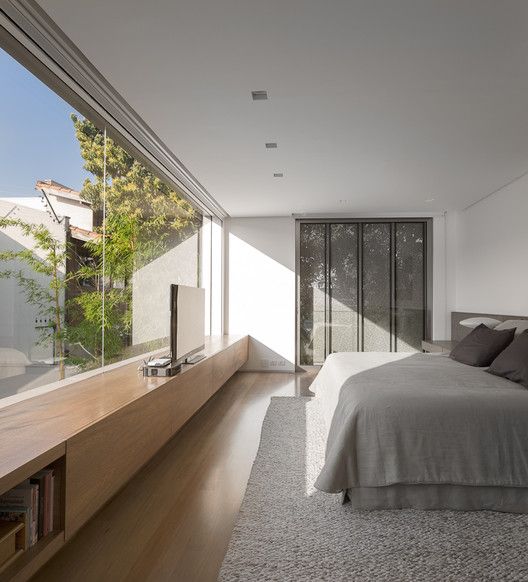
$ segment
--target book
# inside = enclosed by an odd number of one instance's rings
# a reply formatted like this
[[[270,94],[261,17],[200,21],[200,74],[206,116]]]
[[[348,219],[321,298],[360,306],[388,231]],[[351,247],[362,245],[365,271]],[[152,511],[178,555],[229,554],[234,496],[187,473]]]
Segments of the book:
[[[48,533],[52,532],[55,526],[54,522],[54,518],[55,486],[55,473],[52,469],[49,475],[50,488],[49,489],[48,519]]]
[[[31,510],[31,546],[36,544],[38,540],[38,525],[39,503],[39,488],[38,484],[30,482],[30,487],[32,495]]]
[[[39,539],[48,534],[53,530],[53,506],[54,484],[54,473],[52,469],[45,469],[35,474],[29,481],[33,484],[37,484],[39,488],[38,521],[38,537]]]
[[[0,510],[2,507],[23,506],[31,507],[32,503],[33,493],[29,479],[12,489],[0,495]]]
[[[28,479],[16,487],[6,492],[0,496],[0,511],[18,512],[26,514],[25,520],[26,534],[28,541],[28,547],[30,547],[38,541],[38,527],[39,485],[36,483],[32,483]]]
[[[39,472],[30,478],[30,483],[38,485],[39,489],[38,518],[38,527],[37,525],[38,537],[39,539],[45,535],[44,530],[45,523],[46,501],[46,476],[43,472]]]

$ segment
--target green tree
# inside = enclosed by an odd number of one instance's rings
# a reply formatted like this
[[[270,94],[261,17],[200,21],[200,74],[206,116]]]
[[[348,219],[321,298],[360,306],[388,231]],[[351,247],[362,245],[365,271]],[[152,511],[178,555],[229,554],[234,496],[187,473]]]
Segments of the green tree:
[[[189,203],[151,171],[110,138],[106,138],[106,167],[105,162],[105,134],[88,120],[71,115],[85,168],[92,176],[85,180],[81,192],[82,198],[90,202],[94,211],[101,215],[105,201],[106,225],[95,227],[100,236],[84,244],[95,262],[79,270],[79,277],[99,281],[96,291],[83,293],[73,299],[70,305],[77,323],[70,331],[70,337],[88,342],[90,351],[98,357],[103,349],[100,344],[101,328],[105,330],[105,358],[111,358],[119,354],[129,341],[132,321],[131,282],[134,271],[149,263],[196,232],[202,219]],[[105,300],[104,323],[102,319],[102,292]],[[102,277],[104,253],[104,282]]]
[[[127,218],[127,235],[131,236],[130,245],[134,253],[134,267],[138,268],[164,253],[170,244],[177,244],[196,232],[200,224],[200,218],[192,206],[164,181],[160,179],[148,168],[137,160],[111,138],[106,137],[106,173],[105,169],[105,134],[88,120],[72,115],[75,133],[79,143],[81,155],[85,162],[83,167],[94,176],[85,180],[81,193],[82,198],[91,203],[94,211],[101,212],[103,208],[103,196],[106,203],[106,214],[108,218],[115,216],[121,219]],[[112,244],[112,233],[107,224],[107,237],[106,244]],[[120,224],[114,224],[113,233],[117,233]]]
[[[8,269],[0,271],[0,278],[13,278],[25,294],[28,302],[37,307],[39,316],[49,319],[50,323],[49,327],[41,330],[41,342],[48,341],[50,329],[55,349],[55,354],[58,361],[60,379],[64,379],[65,375],[64,356],[64,344],[65,334],[63,298],[65,290],[69,282],[75,275],[65,275],[68,250],[68,244],[57,241],[48,229],[43,225],[33,225],[18,219],[1,218],[0,223],[1,230],[10,227],[18,228],[24,237],[33,238],[32,247],[16,251],[6,251],[0,252],[0,261],[12,262],[17,261],[22,263],[35,273],[45,276],[50,281],[47,285],[39,282],[34,278],[27,275],[23,269]]]

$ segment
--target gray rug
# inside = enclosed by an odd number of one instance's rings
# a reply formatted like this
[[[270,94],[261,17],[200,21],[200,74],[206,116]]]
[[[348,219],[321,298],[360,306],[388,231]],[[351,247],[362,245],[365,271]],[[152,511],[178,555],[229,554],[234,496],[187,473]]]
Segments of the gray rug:
[[[241,510],[219,578],[222,582],[235,581],[279,581],[284,582],[357,580],[408,581],[455,581],[528,580],[528,516],[485,512],[421,511],[414,510],[356,511],[341,503],[340,496],[320,493],[311,486],[322,463],[324,452],[323,431],[316,401],[308,398],[272,398],[263,426],[260,447],[254,464]]]

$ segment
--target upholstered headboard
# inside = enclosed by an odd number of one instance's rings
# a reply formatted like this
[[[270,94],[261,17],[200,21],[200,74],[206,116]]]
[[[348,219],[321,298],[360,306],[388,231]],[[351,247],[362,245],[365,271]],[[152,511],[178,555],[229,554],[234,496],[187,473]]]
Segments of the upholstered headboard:
[[[460,321],[468,318],[477,317],[487,317],[496,319],[500,321],[504,321],[512,319],[519,320],[527,320],[528,316],[508,315],[501,315],[485,313],[455,312],[451,312],[451,340],[459,341],[469,333],[472,330],[460,325]]]

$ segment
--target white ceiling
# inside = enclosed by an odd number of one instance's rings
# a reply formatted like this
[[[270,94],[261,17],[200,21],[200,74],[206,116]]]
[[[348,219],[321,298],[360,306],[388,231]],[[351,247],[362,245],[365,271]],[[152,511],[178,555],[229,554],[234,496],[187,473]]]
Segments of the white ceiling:
[[[528,4],[527,0],[210,0],[93,0],[84,3],[67,0],[40,0],[45,10],[232,216],[265,216],[311,213],[419,212],[463,208],[528,170]],[[252,102],[250,90],[268,90],[269,101]],[[265,150],[264,142],[278,141],[278,150]],[[284,172],[284,178],[273,178],[273,172]]]

